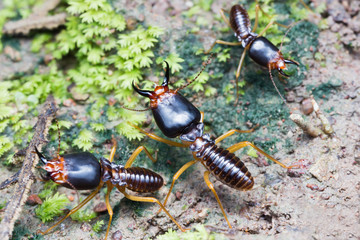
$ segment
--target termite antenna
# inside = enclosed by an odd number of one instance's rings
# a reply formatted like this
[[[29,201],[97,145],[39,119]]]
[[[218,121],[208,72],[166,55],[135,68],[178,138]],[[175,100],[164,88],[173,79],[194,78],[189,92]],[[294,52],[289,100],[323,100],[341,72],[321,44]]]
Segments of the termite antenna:
[[[202,68],[198,74],[196,75],[194,79],[175,90],[175,92],[177,92],[185,88],[196,80],[201,74],[205,69],[208,64],[210,64],[211,60],[213,56],[213,53],[211,53],[208,58],[203,64]]]
[[[291,112],[291,108],[290,106],[283,97],[277,87],[274,81],[272,76],[271,69],[269,69],[269,72],[271,80],[278,94],[282,100],[286,105],[289,109]]]
[[[54,116],[54,120],[55,120],[57,126],[58,136],[58,145],[57,154],[57,158],[60,159],[60,149],[61,139],[60,130],[59,123],[56,116],[56,110],[57,110],[55,106],[54,107],[52,103],[49,103],[50,107],[51,110]],[[54,109],[55,107],[55,111]]]
[[[305,21],[303,20],[299,20],[301,21],[294,22],[289,25],[288,28],[283,37],[280,45],[280,49],[279,49],[280,51],[280,53],[283,45],[283,43],[286,37],[289,32],[293,27],[301,22]]]
[[[150,107],[149,107],[145,109],[134,109],[126,107],[122,105],[119,106],[122,108],[130,111],[141,112],[142,112],[150,110]]]

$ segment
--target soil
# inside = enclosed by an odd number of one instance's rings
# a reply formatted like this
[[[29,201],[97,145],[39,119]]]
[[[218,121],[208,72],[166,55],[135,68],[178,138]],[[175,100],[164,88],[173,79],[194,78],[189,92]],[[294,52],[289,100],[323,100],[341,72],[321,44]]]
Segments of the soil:
[[[281,138],[289,139],[292,147],[288,149],[282,141],[276,145],[277,152],[272,154],[275,158],[288,165],[299,164],[301,169],[286,170],[275,164],[268,164],[264,157],[251,158],[239,153],[255,180],[255,187],[249,192],[240,192],[223,185],[213,177],[210,178],[221,200],[233,229],[229,228],[212,193],[203,181],[204,166],[197,164],[178,180],[168,202],[167,208],[183,227],[191,228],[199,223],[204,224],[208,231],[220,233],[228,239],[360,239],[360,95],[360,27],[360,8],[356,1],[326,0],[327,8],[321,17],[328,22],[328,27],[319,32],[318,43],[316,51],[321,59],[315,59],[315,52],[311,53],[312,58],[306,58],[301,63],[309,67],[301,84],[289,90],[287,94],[293,96],[292,108],[300,109],[302,101],[313,93],[320,107],[331,123],[335,133],[332,137],[310,137],[293,124],[285,127],[289,122],[287,118],[284,123],[279,119],[274,119],[278,124],[278,130],[261,126],[257,131],[267,134],[279,134]],[[164,213],[155,214],[159,207],[154,204],[135,203],[124,198],[121,193],[113,191],[111,198],[114,214],[109,237],[115,232],[124,239],[155,239],[170,228],[178,231],[176,227]],[[139,7],[142,1],[114,1],[115,8],[130,9],[124,14],[141,20],[147,25],[155,25],[172,30],[170,35],[168,30],[160,44],[166,44],[169,49],[176,48],[175,42],[183,37],[185,24],[195,25],[192,21],[187,20],[180,14],[192,6],[192,2],[183,0],[169,1],[147,1]],[[161,144],[156,145],[160,150],[159,161],[153,168],[163,176],[168,184],[154,195],[161,200],[165,197],[170,185],[172,176],[180,167],[192,158],[190,153]],[[91,230],[91,226],[98,220],[108,221],[108,215],[104,213],[89,223],[79,223],[68,219],[43,239],[100,239],[104,237],[105,230],[98,235]],[[1,79],[7,78],[19,72],[30,72],[38,60],[28,50],[30,39],[20,39],[21,60],[13,65],[9,58],[1,55]],[[35,234],[38,229],[44,229],[52,223],[43,225],[35,215],[35,206],[26,205],[16,225],[17,236],[30,236]],[[213,18],[222,6],[228,9],[231,5],[222,0],[213,1],[209,14],[205,15],[210,24],[215,26],[224,23]],[[205,118],[212,119],[225,114],[225,108],[214,113],[206,109],[208,98],[204,102],[199,94],[194,100],[205,113]],[[207,125],[213,135],[220,136],[222,129],[214,125],[215,120],[208,120]],[[0,182],[11,176],[14,171],[1,167]],[[89,210],[104,200],[102,192],[89,205]],[[43,183],[38,181],[32,186],[31,193],[40,193]],[[11,188],[2,191],[1,201],[8,199],[12,191]],[[73,196],[77,199],[73,191],[60,187],[58,192]],[[222,147],[230,146],[238,139],[234,138],[223,142]],[[226,122],[231,128],[245,127],[244,122],[239,125]],[[313,112],[306,120],[318,124]],[[224,101],[220,90],[216,99],[211,101]],[[311,6],[317,6],[324,1],[314,0]],[[145,140],[143,144],[155,144],[150,140]],[[201,43],[208,47],[207,39]],[[267,141],[265,137],[255,142]],[[246,66],[256,63],[247,61]],[[252,102],[247,108],[255,107]],[[215,36],[220,33],[206,33]],[[304,51],[312,51],[304,47]]]

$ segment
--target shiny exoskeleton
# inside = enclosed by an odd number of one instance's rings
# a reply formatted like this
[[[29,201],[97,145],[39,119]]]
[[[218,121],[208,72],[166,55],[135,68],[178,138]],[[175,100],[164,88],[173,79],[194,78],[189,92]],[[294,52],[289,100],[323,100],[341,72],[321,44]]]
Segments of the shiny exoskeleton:
[[[233,154],[215,145],[215,141],[211,140],[209,134],[203,134],[204,124],[200,122],[201,114],[199,110],[176,90],[169,90],[167,77],[161,86],[156,86],[154,91],[146,91],[138,89],[134,84],[133,87],[140,95],[149,97],[151,109],[156,123],[165,136],[172,138],[180,137],[181,140],[187,143],[193,153],[204,165],[207,169],[215,175],[218,180],[231,187],[241,190],[249,190],[254,186],[254,181],[249,172],[240,159]],[[167,66],[167,72],[170,70]]]
[[[247,11],[240,5],[234,5],[231,9],[229,14],[230,18],[230,23],[233,30],[240,43],[241,41],[243,47],[249,50],[249,55],[254,61],[260,65],[272,70],[277,69],[281,75],[288,77],[282,70],[286,68],[285,63],[299,65],[297,62],[291,60],[285,59],[279,49],[274,45],[267,39],[265,37],[259,36],[255,33],[251,31],[251,23]]]
[[[106,239],[108,235],[112,218],[113,212],[109,202],[110,192],[114,187],[124,194],[126,198],[134,201],[153,202],[158,204],[181,230],[185,231],[169,213],[157,199],[149,197],[132,196],[125,192],[125,188],[136,192],[147,193],[153,192],[159,190],[164,184],[163,178],[158,174],[148,169],[137,167],[130,167],[138,154],[143,150],[149,155],[148,151],[142,146],[137,148],[128,161],[125,166],[113,163],[112,160],[115,154],[116,144],[112,149],[110,156],[110,161],[103,157],[98,161],[95,156],[88,152],[60,155],[51,160],[47,160],[35,147],[35,151],[44,165],[42,168],[47,172],[46,178],[50,179],[59,184],[65,187],[77,190],[91,190],[95,189],[91,194],[76,207],[71,210],[67,215],[60,220],[53,226],[41,233],[45,234],[62,222],[69,216],[74,213],[92,199],[100,190],[105,183],[107,186],[107,193],[105,197],[105,201],[110,217],[105,238]]]
[[[133,85],[134,90],[141,95],[150,98],[150,106],[155,120],[158,126],[165,136],[172,138],[178,137],[182,140],[182,144],[171,141],[146,132],[134,125],[132,125],[151,138],[174,146],[185,147],[189,147],[193,154],[195,160],[184,165],[174,176],[172,185],[166,198],[164,204],[165,205],[175,181],[180,175],[180,174],[197,161],[200,161],[208,170],[204,176],[206,183],[213,192],[222,210],[228,224],[231,227],[225,213],[214,189],[208,178],[208,174],[211,173],[220,181],[230,187],[240,190],[250,190],[254,184],[254,180],[250,173],[243,163],[233,152],[245,146],[251,146],[264,155],[284,167],[287,167],[248,141],[238,143],[225,150],[215,144],[236,132],[250,132],[253,130],[241,130],[233,129],[223,135],[215,140],[212,140],[208,134],[204,133],[204,125],[202,121],[202,113],[190,102],[178,92],[179,89],[173,90],[169,89],[168,85],[169,79],[169,66],[166,62],[167,66],[164,81],[161,86],[156,86],[154,91],[142,90]]]
[[[125,168],[123,165],[119,165],[111,162],[105,158],[101,157],[99,162],[94,155],[88,152],[84,152],[71,154],[66,154],[60,157],[60,159],[56,158],[48,161],[35,147],[36,152],[40,159],[45,164],[43,167],[47,172],[51,180],[65,187],[77,190],[92,190],[99,186],[101,182],[105,183],[110,182],[113,186],[125,187],[136,192],[151,192],[158,191],[163,185],[163,178],[158,174],[150,170],[144,168],[136,167]]]

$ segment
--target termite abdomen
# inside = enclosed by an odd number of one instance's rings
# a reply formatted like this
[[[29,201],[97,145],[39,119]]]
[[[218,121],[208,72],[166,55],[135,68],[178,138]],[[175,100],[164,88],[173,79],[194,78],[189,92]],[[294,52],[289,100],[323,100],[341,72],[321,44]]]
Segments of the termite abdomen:
[[[140,192],[153,192],[159,190],[163,185],[164,184],[163,179],[160,175],[150,170],[144,168],[136,167],[132,167],[130,168],[126,168],[125,178],[126,186],[129,189],[133,191]]]
[[[199,154],[202,156],[202,159],[209,170],[213,172],[217,179],[232,188],[239,190],[250,190],[254,184],[254,180],[250,173],[242,161],[232,153],[217,146],[212,143],[208,143]]]
[[[244,47],[256,37],[256,34],[251,33],[251,23],[247,12],[242,6],[238,5],[234,5],[231,9],[230,11],[229,18],[231,26],[233,30],[238,38],[239,41],[244,41]]]

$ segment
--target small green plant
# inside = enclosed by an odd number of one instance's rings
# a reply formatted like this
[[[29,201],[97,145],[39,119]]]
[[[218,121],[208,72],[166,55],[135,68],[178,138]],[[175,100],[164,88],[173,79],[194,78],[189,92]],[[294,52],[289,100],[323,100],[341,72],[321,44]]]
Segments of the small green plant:
[[[37,195],[42,199],[44,199],[49,196],[53,195],[54,191],[56,190],[58,186],[59,185],[52,181],[47,181],[44,185],[44,186],[43,190]]]
[[[35,211],[36,214],[42,221],[44,223],[51,220],[56,216],[61,215],[63,211],[62,209],[69,203],[69,201],[65,194],[59,195],[59,193],[56,193],[55,195],[51,197],[47,197],[43,204],[38,207]]]
[[[79,210],[71,215],[69,216],[73,219],[72,220],[80,222],[88,222],[92,219],[96,217],[96,213],[93,211],[87,209],[85,210],[79,209]]]
[[[78,148],[84,150],[82,151],[87,151],[91,149],[93,145],[93,141],[94,137],[92,132],[90,130],[84,129],[79,133],[79,135],[73,142],[73,146],[77,146]]]
[[[100,233],[98,232],[102,231],[102,226],[105,224],[103,220],[99,220],[101,221],[97,221],[92,228],[96,233]]]

